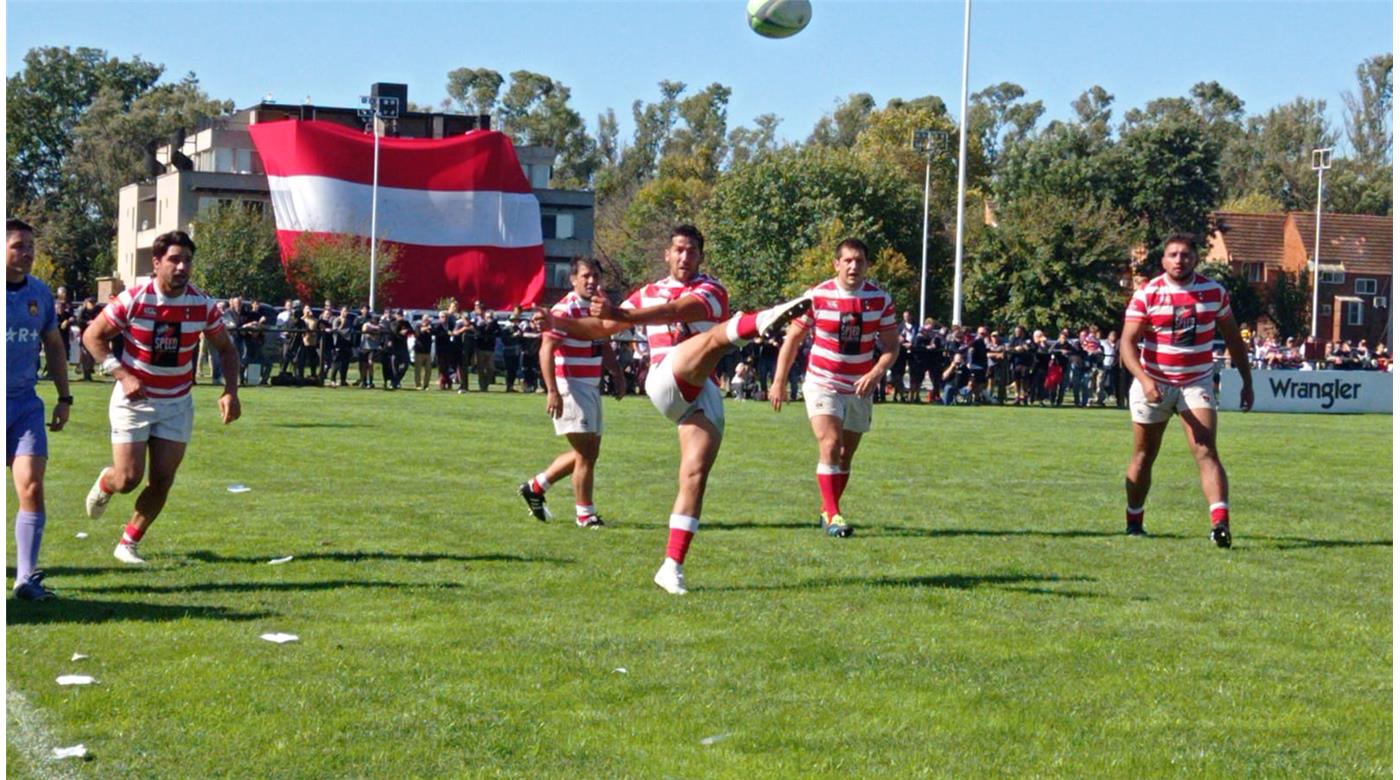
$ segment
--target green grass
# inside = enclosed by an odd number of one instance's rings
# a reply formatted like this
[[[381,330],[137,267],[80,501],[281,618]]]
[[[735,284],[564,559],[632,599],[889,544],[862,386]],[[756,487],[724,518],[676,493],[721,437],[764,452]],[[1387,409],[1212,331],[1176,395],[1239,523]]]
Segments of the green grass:
[[[40,718],[49,730],[37,747],[86,743],[93,762],[37,765],[13,737],[7,750],[11,776],[47,776],[61,767],[80,777],[804,777],[1369,776],[1392,774],[1392,418],[1225,414],[1220,448],[1231,477],[1236,548],[1214,549],[1194,466],[1177,429],[1163,448],[1148,509],[1149,539],[1122,537],[1122,473],[1130,442],[1125,412],[881,406],[843,503],[858,536],[834,541],[816,531],[815,447],[799,404],[776,416],[761,403],[730,404],[728,431],[687,569],[691,595],[672,598],[649,583],[663,553],[677,456],[673,430],[642,397],[610,402],[596,496],[610,527],[595,533],[531,520],[513,490],[560,450],[538,396],[267,388],[244,391],[244,420],[219,426],[211,387],[198,389],[196,434],[168,506],[143,545],[150,568],[125,569],[109,555],[133,499],[118,496],[101,522],[82,517],[81,500],[108,454],[105,387],[79,384],[71,429],[51,436],[48,528],[42,564],[63,600],[43,605],[9,602],[7,637],[11,735],[18,717]],[[100,684],[78,690],[53,683],[60,673],[92,673]],[[302,641],[280,647],[257,639],[265,631],[295,632]],[[569,487],[549,493],[557,514],[568,516]]]

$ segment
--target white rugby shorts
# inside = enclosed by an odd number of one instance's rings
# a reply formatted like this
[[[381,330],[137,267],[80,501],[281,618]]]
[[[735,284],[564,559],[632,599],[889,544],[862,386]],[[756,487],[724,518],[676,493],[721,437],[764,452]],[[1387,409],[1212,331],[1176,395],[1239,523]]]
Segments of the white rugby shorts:
[[[834,416],[841,420],[843,430],[858,433],[866,433],[871,429],[873,413],[873,395],[861,397],[854,394],[844,394],[810,381],[804,381],[802,391],[809,419],[821,415]]]
[[[572,382],[565,378],[557,378],[556,381],[563,404],[562,416],[553,420],[556,435],[581,433],[602,434],[602,402],[599,384],[576,380]]]
[[[654,406],[668,419],[677,424],[684,422],[688,417],[701,411],[722,434],[724,427],[724,408],[721,394],[716,384],[708,378],[693,401],[686,400],[672,369],[673,350],[659,364],[650,368],[646,382],[646,391]]]
[[[1149,403],[1139,382],[1135,378],[1129,392],[1129,406],[1133,422],[1143,424],[1153,424],[1167,421],[1172,415],[1190,409],[1218,409],[1218,403],[1213,387],[1213,377],[1209,373],[1200,379],[1184,385],[1173,385],[1160,381],[1156,383],[1163,399],[1157,403]]]
[[[144,442],[153,437],[188,444],[192,435],[194,416],[193,398],[191,393],[172,399],[146,399],[132,402],[126,399],[121,383],[116,382],[109,404],[109,417],[111,428],[111,442],[116,443]]]

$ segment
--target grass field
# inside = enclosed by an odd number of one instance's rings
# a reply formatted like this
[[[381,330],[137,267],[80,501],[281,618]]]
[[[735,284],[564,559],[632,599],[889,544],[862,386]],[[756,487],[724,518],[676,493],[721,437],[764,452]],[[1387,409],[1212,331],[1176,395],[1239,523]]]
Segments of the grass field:
[[[63,600],[39,605],[7,602],[8,763],[11,777],[267,778],[384,777],[894,777],[1389,776],[1392,771],[1392,418],[1226,414],[1220,447],[1233,484],[1234,549],[1213,548],[1194,466],[1179,431],[1173,429],[1158,463],[1145,540],[1122,537],[1122,474],[1130,439],[1125,412],[881,406],[843,502],[858,536],[833,541],[816,530],[815,449],[800,405],[776,415],[760,403],[730,404],[727,435],[686,572],[691,594],[669,597],[649,582],[663,554],[677,453],[672,429],[642,397],[609,403],[597,499],[610,527],[597,532],[532,521],[513,490],[559,450],[538,396],[263,388],[245,390],[243,421],[218,426],[212,387],[198,388],[196,435],[167,508],[141,547],[151,566],[126,569],[110,556],[133,497],[118,497],[100,522],[82,516],[82,498],[108,454],[105,386],[77,384],[73,423],[51,439],[48,527],[42,564]],[[96,756],[86,763],[35,760],[52,747],[83,742]],[[56,676],[90,673],[98,685],[59,688]],[[271,630],[298,634],[300,642],[277,646],[257,638]],[[568,516],[569,489],[550,491],[557,515]]]

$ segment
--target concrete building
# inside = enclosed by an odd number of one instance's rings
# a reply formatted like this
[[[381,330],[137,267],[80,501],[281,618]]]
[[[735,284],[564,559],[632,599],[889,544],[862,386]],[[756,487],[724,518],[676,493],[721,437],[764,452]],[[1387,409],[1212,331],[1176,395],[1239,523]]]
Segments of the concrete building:
[[[267,208],[270,201],[265,172],[247,128],[254,123],[296,118],[330,121],[359,129],[367,127],[357,108],[262,103],[229,116],[205,121],[192,131],[151,148],[148,179],[125,186],[119,192],[119,222],[117,236],[117,272],[121,285],[128,286],[152,271],[152,245],[157,235],[176,229],[189,231],[192,221],[203,210],[220,203],[243,202],[257,209]],[[568,263],[573,257],[592,254],[594,195],[592,191],[550,189],[555,151],[549,147],[521,146],[515,152],[540,204],[545,253],[545,301],[552,302],[568,290]],[[414,138],[441,138],[490,127],[490,117],[426,112],[404,112],[386,128],[389,135]]]
[[[1215,228],[1205,260],[1229,263],[1234,271],[1245,276],[1264,301],[1269,300],[1280,275],[1288,274],[1311,290],[1312,257],[1319,257],[1319,296],[1318,339],[1324,341],[1367,339],[1373,344],[1379,341],[1390,342],[1393,259],[1393,218],[1367,215],[1323,213],[1321,220],[1321,251],[1314,251],[1315,214],[1311,212],[1256,214],[1216,212],[1211,216]]]

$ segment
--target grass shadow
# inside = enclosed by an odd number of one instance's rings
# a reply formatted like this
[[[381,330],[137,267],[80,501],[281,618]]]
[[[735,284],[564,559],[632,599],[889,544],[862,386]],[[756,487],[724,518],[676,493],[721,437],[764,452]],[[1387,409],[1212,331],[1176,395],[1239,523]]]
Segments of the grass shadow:
[[[827,577],[786,584],[706,587],[695,587],[690,589],[720,592],[727,591],[759,591],[814,590],[833,588],[871,587],[882,588],[922,588],[968,590],[983,587],[990,587],[1039,595],[1051,595],[1069,598],[1097,597],[1101,594],[1079,590],[1056,590],[1042,586],[1049,583],[1095,582],[1094,578],[1081,576],[1037,575],[1032,574],[980,575],[947,574],[900,577]]]
[[[764,523],[760,522],[710,522],[702,520],[700,527],[701,532],[764,529],[780,530],[785,529],[799,529],[818,530],[818,526],[815,520],[811,522]],[[648,522],[641,523],[629,523],[617,526],[621,528],[643,530],[668,529],[669,525],[664,523]]]
[[[139,584],[91,587],[82,589],[86,593],[192,593],[225,592],[292,591],[321,591],[351,588],[416,589],[458,589],[463,586],[458,583],[413,583],[352,580],[326,580],[305,582],[236,582],[226,583],[212,582],[181,585],[143,585]]]
[[[324,422],[293,422],[271,423],[268,427],[292,429],[338,429],[361,428],[370,427],[364,423],[344,422]]]
[[[293,552],[293,561],[328,561],[349,562],[372,561],[436,562],[442,561],[471,562],[535,563],[566,565],[574,563],[573,559],[494,553],[467,555],[447,553],[391,553],[375,551],[320,551],[322,552],[299,553]],[[267,556],[224,556],[205,549],[186,553],[182,557],[187,559],[207,563],[267,564],[271,558]]]
[[[868,530],[858,527],[857,535],[875,537],[885,536],[894,537],[957,537],[961,536],[980,537],[1034,537],[1057,538],[1102,538],[1127,537],[1122,531],[1067,529],[1069,530],[997,529],[957,528],[921,528],[902,526],[871,526]],[[1180,534],[1149,532],[1147,538],[1174,539],[1188,538]]]
[[[1369,540],[1350,540],[1316,539],[1302,537],[1284,536],[1258,536],[1253,534],[1236,539],[1248,542],[1262,542],[1264,546],[1287,550],[1292,549],[1347,547],[1393,547],[1392,540],[1387,539]]]
[[[191,618],[210,620],[249,621],[273,616],[271,612],[239,612],[215,606],[174,605],[119,601],[107,601],[61,596],[57,599],[39,603],[11,600],[7,606],[6,622],[8,626],[74,623],[87,624],[124,621],[165,622]]]

